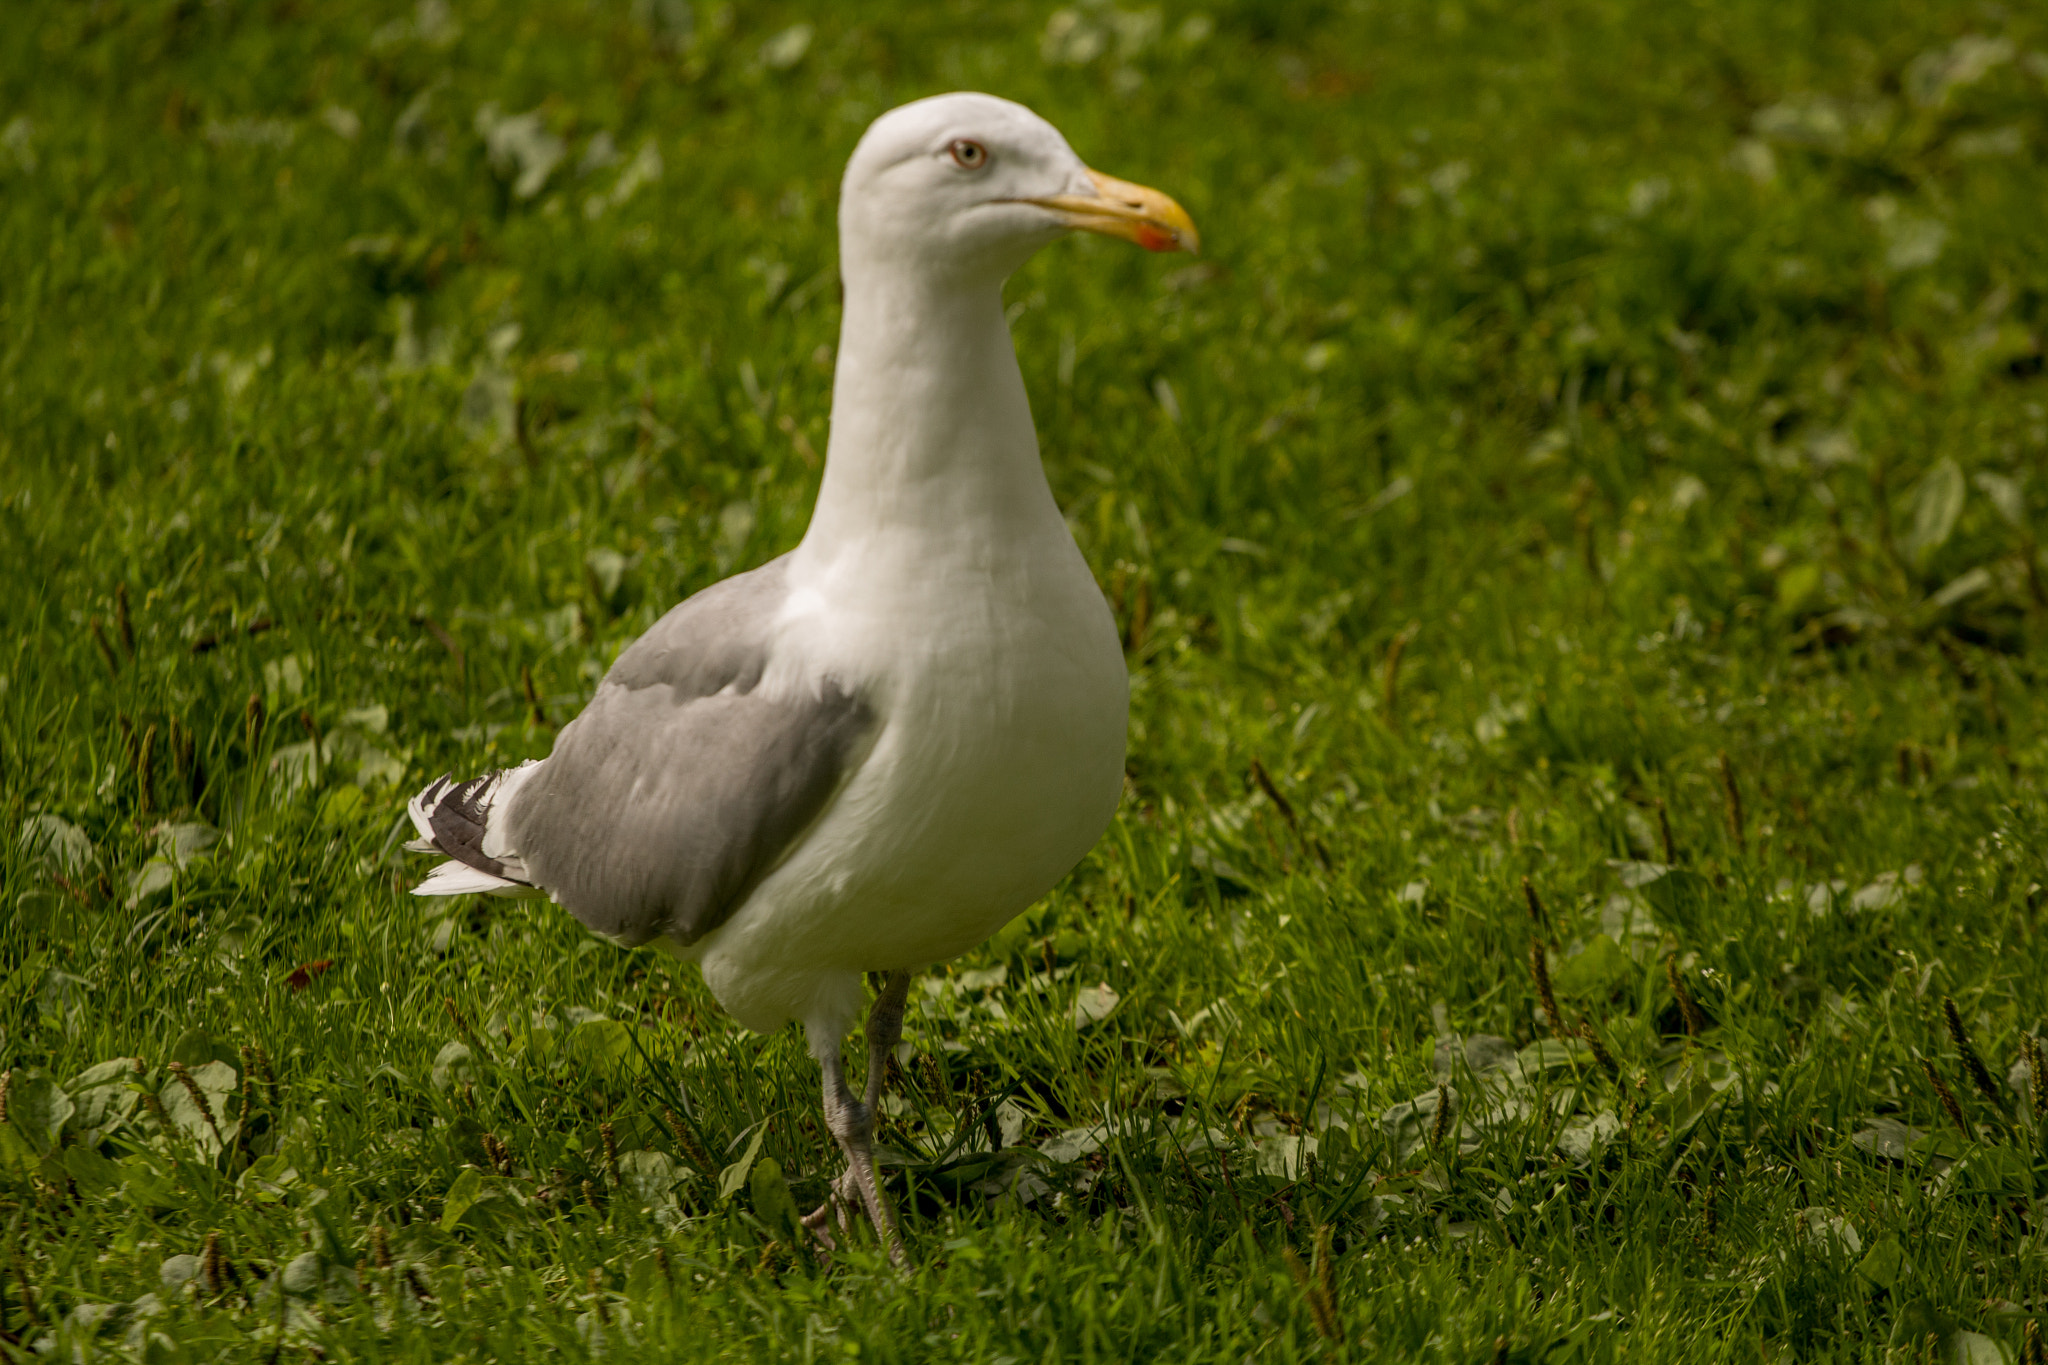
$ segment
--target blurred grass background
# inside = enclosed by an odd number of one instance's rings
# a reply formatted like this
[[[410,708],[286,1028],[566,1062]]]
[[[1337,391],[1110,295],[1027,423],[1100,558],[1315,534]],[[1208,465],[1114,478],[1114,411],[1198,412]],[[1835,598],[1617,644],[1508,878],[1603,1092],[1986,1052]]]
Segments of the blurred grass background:
[[[0,1049],[10,1112],[0,1131],[0,1352],[76,1347],[153,1359],[577,1357],[627,1349],[673,1358],[1659,1360],[2018,1358],[2043,1295],[2041,1092],[2024,1061],[2043,1017],[2042,485],[2048,441],[2048,20],[2024,6],[1773,3],[743,6],[640,0],[359,5],[23,2],[0,49],[0,850]],[[822,1267],[777,1222],[783,1176],[807,1208],[831,1173],[802,1046],[733,1032],[688,971],[595,942],[545,905],[416,903],[395,847],[404,793],[429,777],[542,754],[618,649],[678,598],[795,543],[817,482],[838,317],[833,218],[839,169],[866,122],[901,101],[963,87],[1032,104],[1095,166],[1174,193],[1204,231],[1199,262],[1078,239],[1047,250],[1011,284],[1013,325],[1055,490],[1124,627],[1135,684],[1129,793],[1116,828],[1064,888],[922,994],[891,1125],[926,1269],[901,1281],[859,1253]]]

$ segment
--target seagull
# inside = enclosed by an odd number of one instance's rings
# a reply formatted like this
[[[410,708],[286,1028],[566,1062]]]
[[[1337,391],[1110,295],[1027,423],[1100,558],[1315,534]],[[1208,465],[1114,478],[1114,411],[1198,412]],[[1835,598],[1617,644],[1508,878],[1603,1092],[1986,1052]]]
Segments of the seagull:
[[[1117,237],[1154,251],[1198,250],[1195,225],[1169,196],[1090,170],[1051,124],[1021,105],[984,94],[954,93],[908,103],[877,118],[858,143],[843,175],[839,219],[844,306],[824,470],[810,525],[793,551],[687,597],[623,652],[545,758],[457,783],[444,775],[409,801],[416,851],[444,854],[415,894],[545,895],[597,933],[627,947],[650,944],[697,963],[713,996],[743,1026],[766,1033],[798,1021],[822,1073],[824,1118],[847,1163],[806,1226],[831,1250],[827,1219],[863,1211],[897,1264],[906,1263],[900,1229],[877,1184],[872,1143],[887,1058],[899,1041],[912,972],[969,951],[1051,889],[1091,848],[1118,808],[1124,777],[1129,674],[1113,617],[1051,493],[1001,298],[1005,280],[1039,249],[1074,229]],[[863,1096],[847,1081],[841,1047],[862,1006],[864,976],[875,980]]]

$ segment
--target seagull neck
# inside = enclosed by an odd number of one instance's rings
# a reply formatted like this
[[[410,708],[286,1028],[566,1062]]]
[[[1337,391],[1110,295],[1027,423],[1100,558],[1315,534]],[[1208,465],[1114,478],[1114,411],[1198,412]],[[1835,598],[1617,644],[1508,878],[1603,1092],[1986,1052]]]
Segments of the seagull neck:
[[[877,539],[1005,539],[1061,521],[1044,475],[1027,399],[1003,309],[999,279],[965,285],[913,269],[870,268],[849,274],[832,404],[832,423],[822,484],[805,543],[815,548],[835,548]]]

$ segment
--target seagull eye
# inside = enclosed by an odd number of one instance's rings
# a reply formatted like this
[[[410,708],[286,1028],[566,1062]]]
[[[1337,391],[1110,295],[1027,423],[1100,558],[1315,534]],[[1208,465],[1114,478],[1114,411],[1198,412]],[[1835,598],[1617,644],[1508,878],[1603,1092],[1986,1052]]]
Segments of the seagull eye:
[[[989,155],[985,147],[979,142],[967,139],[960,139],[952,142],[949,148],[950,154],[957,165],[964,169],[973,170],[981,168],[988,160]]]

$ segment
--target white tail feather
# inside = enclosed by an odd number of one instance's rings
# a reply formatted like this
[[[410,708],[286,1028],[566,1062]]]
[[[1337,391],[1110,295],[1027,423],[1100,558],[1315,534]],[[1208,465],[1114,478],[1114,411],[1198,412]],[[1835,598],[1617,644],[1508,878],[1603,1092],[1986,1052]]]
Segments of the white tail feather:
[[[532,760],[492,775],[470,798],[482,815],[481,853],[502,867],[503,877],[458,860],[439,864],[414,891],[415,895],[434,896],[480,893],[510,896],[537,894],[524,880],[525,870],[516,850],[509,847],[503,823],[506,802],[545,760]],[[415,795],[408,801],[407,812],[421,838],[405,844],[409,852],[451,852],[437,843],[432,820],[443,802],[460,789],[458,785],[441,778]]]
[[[498,877],[455,861],[449,861],[436,866],[412,893],[417,896],[448,896],[466,894],[488,894],[509,897],[533,896],[539,894],[534,888]]]
[[[440,794],[436,789],[441,786],[438,781],[409,799],[407,811],[419,838],[406,846],[413,851],[430,851],[434,846],[430,820],[431,806],[426,799],[429,792],[435,792],[437,801]]]

